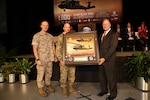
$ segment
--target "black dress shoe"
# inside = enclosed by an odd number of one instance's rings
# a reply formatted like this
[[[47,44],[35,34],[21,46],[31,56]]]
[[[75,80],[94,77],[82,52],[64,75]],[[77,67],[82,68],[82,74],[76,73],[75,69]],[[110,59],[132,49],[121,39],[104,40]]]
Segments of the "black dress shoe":
[[[97,96],[104,96],[102,95],[107,94],[107,92],[99,92],[101,93],[97,94]]]
[[[111,96],[111,95],[107,97],[106,100],[114,100],[115,97],[116,99],[116,96]]]

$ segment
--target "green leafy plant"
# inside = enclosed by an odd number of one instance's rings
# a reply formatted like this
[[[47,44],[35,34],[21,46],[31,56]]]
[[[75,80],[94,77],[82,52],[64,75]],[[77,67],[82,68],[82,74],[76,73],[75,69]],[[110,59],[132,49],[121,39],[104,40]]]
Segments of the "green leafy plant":
[[[29,60],[29,58],[19,58],[21,59],[17,58],[16,57],[17,65],[17,69],[20,75],[21,74],[29,74],[31,72],[31,68],[35,66],[37,64]]]
[[[16,62],[11,62],[13,61],[9,62],[4,62],[4,63],[0,68],[0,72],[3,73],[5,79],[8,80],[8,76],[9,74],[13,74],[17,75],[18,73],[17,74],[17,69]]]
[[[148,81],[150,78],[150,56],[149,52],[135,52],[132,57],[128,57],[128,58],[124,65],[128,75],[129,81],[133,84],[135,84],[138,77],[143,77],[145,81],[145,82],[149,82]]]

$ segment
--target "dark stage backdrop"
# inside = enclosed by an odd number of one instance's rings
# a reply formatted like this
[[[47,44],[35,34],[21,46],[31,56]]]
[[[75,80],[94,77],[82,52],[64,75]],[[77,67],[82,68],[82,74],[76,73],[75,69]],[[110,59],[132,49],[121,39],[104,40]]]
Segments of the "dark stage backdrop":
[[[6,9],[6,0],[0,0],[0,34],[3,33],[7,33],[7,17],[6,12],[7,14]]]

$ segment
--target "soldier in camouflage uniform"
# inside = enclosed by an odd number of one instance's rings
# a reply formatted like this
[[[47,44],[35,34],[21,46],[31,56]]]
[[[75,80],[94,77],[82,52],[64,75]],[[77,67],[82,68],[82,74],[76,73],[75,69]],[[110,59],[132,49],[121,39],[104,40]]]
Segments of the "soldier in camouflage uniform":
[[[63,54],[62,47],[63,49],[63,35],[68,34],[70,31],[70,25],[69,23],[65,23],[63,28],[64,32],[58,36],[58,41],[56,45],[56,54],[59,61],[60,69],[60,86],[62,89],[63,95],[64,97],[68,97],[67,90],[67,82],[69,86],[68,88],[69,92],[73,94],[77,94],[77,90],[74,89],[73,86],[75,79],[75,71],[76,67],[74,66],[66,66],[62,58]]]
[[[32,40],[33,52],[36,60],[35,60],[37,64],[36,69],[37,67],[37,86],[39,90],[39,94],[42,96],[47,96],[47,94],[44,90],[45,85],[46,87],[46,88],[49,92],[53,93],[56,91],[51,87],[51,83],[52,71],[53,61],[56,61],[55,49],[53,36],[47,32],[48,28],[49,28],[49,24],[48,21],[42,21],[40,27],[41,27],[41,31],[40,31],[34,35]]]

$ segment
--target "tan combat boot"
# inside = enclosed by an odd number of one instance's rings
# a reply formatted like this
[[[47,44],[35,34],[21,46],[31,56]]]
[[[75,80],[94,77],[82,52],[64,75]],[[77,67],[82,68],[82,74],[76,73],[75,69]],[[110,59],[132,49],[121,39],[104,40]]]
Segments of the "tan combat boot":
[[[42,89],[44,88],[39,88],[38,90],[40,95],[44,97],[48,96],[47,95],[47,93]]]
[[[56,91],[50,86],[46,86],[46,88],[50,93],[54,93]]]
[[[69,92],[73,94],[77,94],[78,93],[77,90],[76,90],[71,86],[69,86]]]
[[[62,93],[65,98],[69,97],[68,96],[67,93],[67,89],[64,87],[62,87]]]

